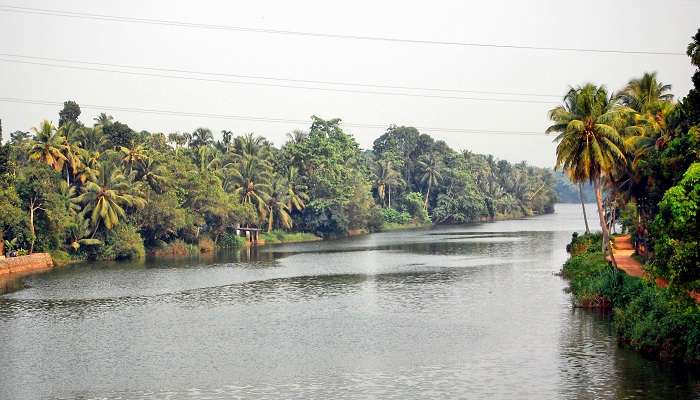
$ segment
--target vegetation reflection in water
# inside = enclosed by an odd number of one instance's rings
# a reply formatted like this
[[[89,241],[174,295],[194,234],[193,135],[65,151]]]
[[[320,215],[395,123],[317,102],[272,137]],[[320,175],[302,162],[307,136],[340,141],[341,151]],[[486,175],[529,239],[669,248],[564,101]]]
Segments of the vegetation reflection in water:
[[[19,399],[41,396],[158,399],[164,398],[295,397],[318,398],[335,397],[351,392],[359,397],[422,398],[428,396],[459,397],[465,393],[480,397],[590,398],[659,397],[691,398],[698,395],[697,381],[686,373],[676,372],[619,347],[606,318],[571,307],[564,280],[555,275],[566,257],[564,249],[572,231],[583,227],[578,207],[560,204],[555,215],[512,221],[428,230],[381,233],[335,241],[262,247],[243,255],[222,254],[209,260],[159,260],[148,263],[112,263],[74,266],[25,279],[28,288],[0,297],[0,353],[3,357],[1,391]]]

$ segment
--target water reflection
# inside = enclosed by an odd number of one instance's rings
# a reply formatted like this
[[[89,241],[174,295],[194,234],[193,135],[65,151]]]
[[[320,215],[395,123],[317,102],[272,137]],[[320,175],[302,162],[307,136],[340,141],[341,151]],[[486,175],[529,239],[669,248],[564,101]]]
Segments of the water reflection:
[[[0,297],[0,397],[16,399],[55,398],[157,399],[228,398],[583,398],[698,398],[697,380],[686,373],[671,371],[618,347],[607,320],[571,307],[563,279],[555,276],[566,256],[564,246],[573,231],[581,228],[578,206],[561,206],[557,215],[522,220],[404,232],[389,232],[345,240],[253,248],[192,259],[164,259],[141,262],[76,265],[6,284],[12,292]]]

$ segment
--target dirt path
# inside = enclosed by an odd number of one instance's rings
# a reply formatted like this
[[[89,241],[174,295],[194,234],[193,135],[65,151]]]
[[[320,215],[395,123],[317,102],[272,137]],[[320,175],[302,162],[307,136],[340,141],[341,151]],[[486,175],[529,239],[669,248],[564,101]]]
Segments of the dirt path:
[[[649,275],[642,267],[641,263],[632,256],[635,252],[630,235],[624,235],[613,238],[613,252],[618,269],[622,270],[629,275],[635,277],[649,277]],[[655,283],[656,281],[657,286],[664,288],[668,286],[668,281],[662,278],[656,278]],[[689,291],[689,295],[698,303],[700,303],[700,292],[694,291]]]

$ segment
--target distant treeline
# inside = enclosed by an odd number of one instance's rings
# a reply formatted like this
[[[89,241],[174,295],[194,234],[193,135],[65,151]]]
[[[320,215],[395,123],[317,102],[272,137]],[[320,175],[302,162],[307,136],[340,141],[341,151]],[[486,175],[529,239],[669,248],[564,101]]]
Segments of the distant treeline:
[[[218,141],[207,127],[184,133],[163,133],[138,131],[102,112],[89,125],[79,119],[81,112],[79,104],[68,100],[59,114],[58,125],[43,120],[31,132],[13,131],[6,144],[0,147],[0,235],[9,249],[25,251],[65,251],[73,257],[109,259],[140,256],[146,247],[160,248],[168,245],[195,246],[204,241],[223,247],[240,244],[234,233],[237,226],[258,227],[265,230],[309,232],[324,237],[341,236],[356,232],[381,230],[386,224],[458,223],[552,212],[556,196],[554,189],[555,179],[551,170],[505,161],[467,151],[459,152],[412,127],[390,126],[374,143],[372,150],[362,151],[354,138],[343,131],[340,120],[312,117],[309,130],[289,133],[287,143],[278,148],[265,138],[252,134],[236,135],[224,129]]]

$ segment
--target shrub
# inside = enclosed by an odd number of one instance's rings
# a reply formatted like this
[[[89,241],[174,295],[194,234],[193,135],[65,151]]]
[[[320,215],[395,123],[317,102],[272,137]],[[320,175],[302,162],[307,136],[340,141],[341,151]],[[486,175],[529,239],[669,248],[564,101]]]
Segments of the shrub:
[[[421,193],[415,192],[410,192],[405,195],[403,199],[403,208],[416,222],[421,223],[430,223],[430,218],[427,211],[424,207],[424,201]]]
[[[139,259],[144,258],[145,254],[144,242],[138,231],[134,226],[126,224],[120,224],[106,234],[105,245],[98,250],[97,258],[102,259],[120,260],[127,259]]]
[[[659,204],[659,211],[652,225],[652,232],[656,240],[654,247],[655,253],[655,259],[652,265],[654,274],[668,278],[672,285],[677,284],[688,288],[699,289],[700,283],[700,163],[693,163],[688,169],[679,183],[665,192],[663,199]]]
[[[202,236],[199,240],[198,244],[200,252],[203,253],[210,253],[214,251],[216,247],[215,243],[212,239],[207,236]]]
[[[411,220],[411,215],[407,212],[404,211],[400,212],[392,208],[383,208],[382,211],[383,220],[385,223],[408,224]]]
[[[234,233],[227,232],[220,237],[218,241],[218,245],[223,248],[239,248],[245,245],[245,239]]]
[[[618,334],[633,348],[644,353],[657,356],[666,361],[684,362],[692,364],[700,364],[700,310],[689,298],[683,299],[678,297],[670,290],[658,288],[652,284],[641,285],[641,289],[626,303],[615,309],[614,325]]]

